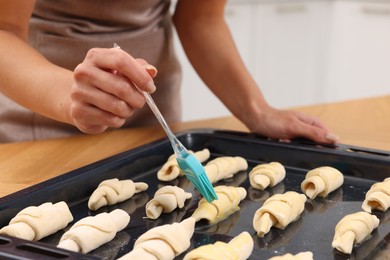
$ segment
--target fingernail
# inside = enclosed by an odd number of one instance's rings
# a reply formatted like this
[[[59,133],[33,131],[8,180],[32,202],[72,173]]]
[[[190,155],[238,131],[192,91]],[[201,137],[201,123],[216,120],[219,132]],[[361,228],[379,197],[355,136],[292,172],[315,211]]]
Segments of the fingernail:
[[[332,133],[328,133],[325,135],[325,139],[327,140],[335,143],[339,141],[339,138],[336,134]]]
[[[155,67],[152,65],[149,64],[145,66],[145,68],[148,72],[153,78],[157,75],[158,71],[157,71],[156,67]]]
[[[148,70],[150,70],[154,71],[154,72],[156,75],[158,71],[157,68],[150,64],[148,64],[144,67]]]
[[[149,81],[146,86],[148,92],[151,93],[155,92],[156,91],[156,87],[153,81]]]

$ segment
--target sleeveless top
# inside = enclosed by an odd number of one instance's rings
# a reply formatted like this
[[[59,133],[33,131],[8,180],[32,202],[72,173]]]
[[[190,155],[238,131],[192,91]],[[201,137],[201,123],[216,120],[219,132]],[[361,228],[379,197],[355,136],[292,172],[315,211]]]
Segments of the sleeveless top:
[[[172,25],[170,11],[170,0],[55,0],[38,0],[34,9],[30,22],[29,41],[30,45],[40,52],[50,61],[55,64],[73,71],[76,66],[83,61],[88,50],[95,47],[112,48],[114,41],[135,58],[143,58],[158,69],[158,74],[154,81],[157,87],[153,98],[168,122],[179,121],[181,117],[180,85],[181,79],[181,69],[173,48]],[[0,142],[6,142],[43,139],[68,136],[82,133],[76,127],[50,119],[30,111],[17,104],[0,93]],[[158,123],[149,107],[145,105],[128,119],[123,127],[142,126]]]

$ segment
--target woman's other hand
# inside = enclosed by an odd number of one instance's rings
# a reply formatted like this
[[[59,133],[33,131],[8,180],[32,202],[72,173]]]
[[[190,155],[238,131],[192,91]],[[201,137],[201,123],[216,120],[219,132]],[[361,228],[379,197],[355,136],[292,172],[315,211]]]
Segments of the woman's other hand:
[[[297,111],[289,110],[280,110],[268,106],[265,109],[263,106],[262,110],[257,117],[252,117],[252,120],[246,124],[250,131],[272,138],[283,140],[290,140],[295,138],[302,137],[321,143],[337,143],[339,139],[338,136],[333,133],[317,118]]]

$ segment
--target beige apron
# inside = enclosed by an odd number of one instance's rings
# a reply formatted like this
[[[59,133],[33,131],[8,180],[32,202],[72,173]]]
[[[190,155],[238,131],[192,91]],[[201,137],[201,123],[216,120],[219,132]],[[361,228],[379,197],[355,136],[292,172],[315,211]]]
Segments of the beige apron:
[[[143,58],[157,67],[159,72],[155,80],[157,90],[152,96],[168,122],[179,121],[181,116],[180,86],[181,78],[181,70],[173,49],[172,30],[171,18],[169,12],[170,0],[55,0],[38,0],[31,19],[29,40],[31,45],[44,55],[49,61],[73,71],[78,64],[82,62],[88,50],[94,47],[105,47],[110,48],[115,41],[126,51],[136,58]],[[0,142],[5,142],[43,139],[68,136],[82,133],[72,125],[63,124],[27,110],[6,97],[0,94]],[[126,122],[125,127],[142,126],[158,123],[147,105],[143,109],[139,110]]]

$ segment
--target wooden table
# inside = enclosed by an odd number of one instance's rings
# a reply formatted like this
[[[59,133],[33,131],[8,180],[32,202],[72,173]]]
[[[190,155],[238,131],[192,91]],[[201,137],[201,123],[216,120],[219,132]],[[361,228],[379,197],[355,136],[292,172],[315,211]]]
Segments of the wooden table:
[[[102,159],[164,137],[165,134],[160,126],[151,127],[116,130],[99,135],[85,135],[68,138],[39,141],[0,144],[0,198],[11,193]],[[340,142],[346,144],[384,150],[390,150],[390,96],[374,98],[295,108],[295,109],[318,117],[341,138]],[[172,125],[173,131],[177,132],[197,128],[214,128],[244,131],[248,129],[233,116],[213,119],[182,123]]]

